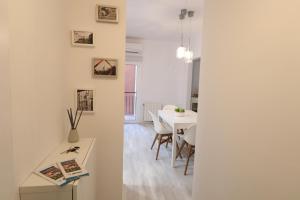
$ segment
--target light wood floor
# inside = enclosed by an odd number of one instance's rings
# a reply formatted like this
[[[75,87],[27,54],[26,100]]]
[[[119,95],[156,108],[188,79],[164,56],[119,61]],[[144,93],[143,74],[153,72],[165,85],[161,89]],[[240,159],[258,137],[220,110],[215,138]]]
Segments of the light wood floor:
[[[124,168],[123,181],[124,185],[123,200],[190,200],[192,195],[193,160],[190,161],[190,165],[187,176],[183,176],[186,158],[176,160],[176,168],[171,168],[171,146],[170,144],[166,150],[165,144],[161,146],[159,158],[156,162],[155,155],[157,148],[157,144],[151,151],[150,148],[155,134],[152,128],[152,125],[126,124],[124,128],[124,136],[125,140],[124,145]]]

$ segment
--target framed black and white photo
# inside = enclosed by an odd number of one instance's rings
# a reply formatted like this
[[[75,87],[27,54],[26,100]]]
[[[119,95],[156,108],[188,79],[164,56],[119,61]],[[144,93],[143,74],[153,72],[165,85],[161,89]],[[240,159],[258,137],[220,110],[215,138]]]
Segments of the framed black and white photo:
[[[78,110],[83,110],[84,112],[93,113],[95,111],[94,98],[95,93],[94,90],[90,89],[76,89],[76,105]]]
[[[93,77],[98,78],[96,77],[105,78],[117,78],[117,74],[118,62],[116,59],[96,58],[94,58],[93,61],[93,69],[92,67],[93,73]]]
[[[93,47],[94,45],[94,33],[89,31],[82,31],[72,30],[72,45],[77,46],[82,46]]]
[[[97,5],[96,8],[96,21],[101,22],[114,23],[118,23],[118,8],[113,6],[99,5]]]

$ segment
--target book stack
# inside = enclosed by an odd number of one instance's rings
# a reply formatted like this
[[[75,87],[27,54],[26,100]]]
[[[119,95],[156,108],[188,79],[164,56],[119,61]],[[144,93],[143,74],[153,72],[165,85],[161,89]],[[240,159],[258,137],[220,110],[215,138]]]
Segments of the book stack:
[[[57,185],[62,186],[67,184],[72,181],[80,179],[80,177],[89,175],[88,171],[83,168],[76,160],[77,159],[70,159],[68,160],[60,161],[54,164],[44,167],[42,167],[34,171],[36,174]]]

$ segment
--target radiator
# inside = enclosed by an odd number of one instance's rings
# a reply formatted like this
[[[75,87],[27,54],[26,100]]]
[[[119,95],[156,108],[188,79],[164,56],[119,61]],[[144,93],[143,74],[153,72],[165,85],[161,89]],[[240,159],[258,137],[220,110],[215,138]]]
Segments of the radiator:
[[[149,111],[157,115],[158,113],[157,111],[162,109],[162,106],[164,106],[160,103],[146,103],[142,104],[144,105],[144,113],[143,118],[145,122],[150,121],[148,122],[152,121],[152,118],[148,111]]]

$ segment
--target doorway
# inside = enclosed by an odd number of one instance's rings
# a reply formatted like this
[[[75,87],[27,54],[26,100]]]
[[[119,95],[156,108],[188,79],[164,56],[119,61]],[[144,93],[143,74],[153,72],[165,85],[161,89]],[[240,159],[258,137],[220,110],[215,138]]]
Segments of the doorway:
[[[136,85],[137,69],[137,65],[135,64],[126,64],[125,69],[125,85],[124,102],[125,114],[124,112],[125,118],[125,122],[132,122],[136,121],[136,104],[137,96]]]

